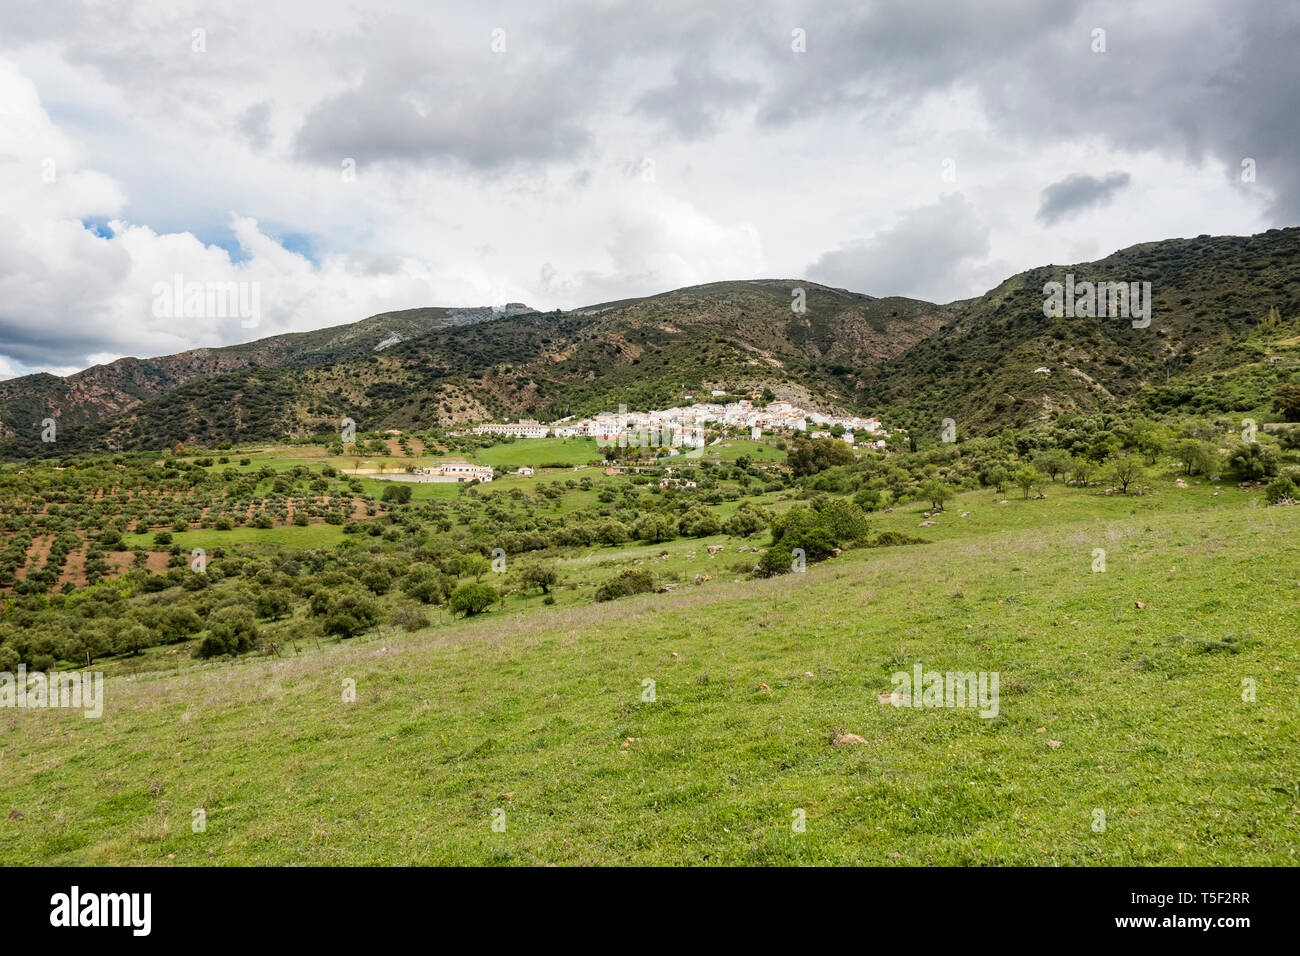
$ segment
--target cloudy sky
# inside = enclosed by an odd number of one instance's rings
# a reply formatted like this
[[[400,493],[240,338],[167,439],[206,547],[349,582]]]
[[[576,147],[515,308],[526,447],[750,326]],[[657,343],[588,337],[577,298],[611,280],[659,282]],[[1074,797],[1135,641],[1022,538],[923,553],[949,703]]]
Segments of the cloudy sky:
[[[1124,2],[663,0],[520,2],[45,0],[0,8],[0,379],[38,370],[61,374],[126,355],[149,356],[352,321],[380,311],[426,305],[486,305],[520,300],[540,309],[566,308],[721,279],[800,276],[864,292],[944,301],[978,294],[1025,267],[1093,259],[1136,242],[1201,234],[1245,234],[1300,223],[1300,4],[1296,0]],[[256,327],[237,316],[176,317],[157,307],[158,283],[255,282],[261,305]]]

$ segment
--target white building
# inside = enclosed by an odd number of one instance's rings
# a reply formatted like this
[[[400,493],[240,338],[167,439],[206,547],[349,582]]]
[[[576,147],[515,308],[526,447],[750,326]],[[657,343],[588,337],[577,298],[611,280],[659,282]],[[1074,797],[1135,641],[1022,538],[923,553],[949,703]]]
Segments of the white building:
[[[445,482],[477,480],[484,483],[491,482],[494,477],[494,470],[489,466],[477,465],[461,460],[443,462],[424,468],[414,468],[409,476],[398,476],[390,480],[403,480],[421,482]]]
[[[474,433],[479,435],[492,434],[528,438],[546,438],[550,432],[550,427],[533,421],[519,421],[521,422],[503,424],[491,423],[480,425],[474,429]]]

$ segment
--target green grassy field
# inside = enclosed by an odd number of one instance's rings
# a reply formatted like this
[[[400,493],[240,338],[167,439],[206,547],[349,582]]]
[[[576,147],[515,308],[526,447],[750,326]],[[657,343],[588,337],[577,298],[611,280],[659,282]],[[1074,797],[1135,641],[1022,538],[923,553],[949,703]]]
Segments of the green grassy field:
[[[568,465],[584,465],[600,457],[600,449],[593,438],[563,438],[518,439],[513,442],[499,444],[479,451],[470,458],[497,470],[508,469],[512,470],[525,465],[536,467],[544,464],[561,463]]]
[[[964,493],[928,528],[917,504],[872,516],[873,526],[924,536],[931,544],[853,551],[801,574],[738,583],[725,571],[697,588],[690,575],[742,559],[735,538],[713,559],[704,540],[596,551],[564,562],[560,578],[575,591],[588,582],[582,562],[659,563],[685,577],[678,590],[599,604],[561,602],[402,634],[393,629],[286,657],[211,663],[108,679],[105,715],[96,721],[68,711],[0,710],[0,758],[6,771],[0,864],[790,863],[947,864],[1295,864],[1299,839],[1300,507],[1262,508],[1258,495],[1208,485],[1132,499],[1066,489],[1056,483],[1043,501]],[[985,720],[975,709],[898,709],[877,699],[891,690],[892,672],[929,669],[998,672],[999,716]],[[193,810],[206,811],[206,833],[191,832]],[[831,746],[840,733],[858,734],[862,744]],[[1094,573],[1095,548],[1106,550],[1106,571]],[[346,680],[355,681],[356,703],[342,701]]]

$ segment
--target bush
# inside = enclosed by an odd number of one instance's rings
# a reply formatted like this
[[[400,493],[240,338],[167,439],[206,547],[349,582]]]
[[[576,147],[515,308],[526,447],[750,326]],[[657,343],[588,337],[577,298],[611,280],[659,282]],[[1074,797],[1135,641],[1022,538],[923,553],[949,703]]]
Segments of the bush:
[[[409,484],[390,484],[385,487],[381,496],[381,500],[386,503],[395,504],[404,504],[410,502],[412,495],[412,489]]]
[[[765,578],[793,572],[795,559],[791,551],[773,547],[762,554],[753,570],[754,576]]]
[[[600,585],[595,592],[595,601],[606,601],[635,594],[648,592],[654,589],[653,579],[649,572],[640,568],[626,568]]]
[[[324,629],[327,634],[335,634],[345,640],[379,623],[379,606],[369,592],[356,587],[347,587],[328,594],[324,602]],[[315,600],[322,592],[313,595],[313,610],[320,605]]]
[[[1257,481],[1265,477],[1275,476],[1278,472],[1278,457],[1274,450],[1257,442],[1244,442],[1235,446],[1230,453],[1229,462],[1238,478],[1249,481]]]
[[[475,582],[468,582],[456,588],[449,600],[449,608],[454,613],[459,613],[465,616],[470,616],[483,612],[500,598],[496,589],[492,586]]]
[[[252,612],[245,607],[231,606],[216,611],[208,618],[208,631],[194,652],[196,657],[207,658],[225,654],[234,655],[244,653],[252,649],[260,638],[260,633],[255,623]]]
[[[388,622],[409,632],[417,631],[429,625],[429,619],[421,608],[417,605],[404,605],[394,610]]]
[[[1270,483],[1266,490],[1266,499],[1269,504],[1275,504],[1300,500],[1300,491],[1289,477],[1282,477]]]
[[[425,604],[440,604],[448,600],[449,590],[445,577],[435,569],[427,566],[413,568],[402,581],[402,592],[408,596]]]

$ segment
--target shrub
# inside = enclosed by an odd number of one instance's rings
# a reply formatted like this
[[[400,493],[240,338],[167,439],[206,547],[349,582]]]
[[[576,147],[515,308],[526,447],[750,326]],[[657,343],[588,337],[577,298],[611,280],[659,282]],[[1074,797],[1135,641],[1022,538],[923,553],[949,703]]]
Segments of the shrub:
[[[1300,500],[1300,491],[1289,477],[1283,477],[1275,480],[1266,487],[1266,499],[1269,504],[1275,504]]]
[[[260,638],[260,633],[256,626],[252,612],[245,607],[231,606],[216,611],[208,618],[208,631],[195,650],[195,656],[205,658],[226,654],[234,655],[244,653],[252,649]]]
[[[422,609],[417,605],[404,605],[394,610],[388,622],[409,632],[420,630],[429,625],[429,619]]]
[[[378,623],[379,617],[379,606],[369,592],[356,587],[346,587],[334,592],[329,592],[325,602],[324,629],[326,633],[338,635],[341,639],[348,639]],[[313,602],[321,592],[313,596]],[[313,609],[319,605],[313,604]]]
[[[652,591],[654,587],[653,579],[649,572],[640,568],[626,568],[613,577],[606,580],[596,590],[595,601],[606,601],[630,595]]]
[[[465,616],[470,616],[483,612],[500,598],[496,589],[492,586],[475,582],[468,582],[456,588],[449,600],[449,608],[454,613],[459,613]]]
[[[410,502],[412,495],[412,489],[409,484],[389,484],[384,489],[381,496],[381,500],[386,503],[395,504],[404,504]]]
[[[763,578],[775,576],[791,572],[794,567],[794,557],[790,551],[774,547],[762,554],[753,570],[754,576]]]
[[[1235,446],[1230,453],[1229,462],[1238,478],[1249,481],[1257,481],[1265,477],[1275,476],[1278,472],[1278,457],[1274,450],[1257,442],[1244,442]]]

